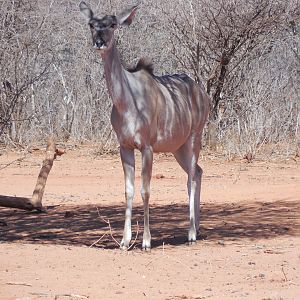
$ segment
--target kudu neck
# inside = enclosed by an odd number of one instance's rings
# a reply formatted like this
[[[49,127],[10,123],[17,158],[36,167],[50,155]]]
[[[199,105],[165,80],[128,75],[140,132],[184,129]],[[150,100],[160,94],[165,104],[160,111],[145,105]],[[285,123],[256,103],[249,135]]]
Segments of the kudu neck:
[[[102,59],[104,63],[104,67],[105,77],[107,84],[109,94],[114,104],[118,110],[123,109],[126,100],[125,97],[127,83],[126,76],[127,71],[124,68],[121,61],[118,49],[117,49],[115,40],[113,40],[110,49],[101,54]]]

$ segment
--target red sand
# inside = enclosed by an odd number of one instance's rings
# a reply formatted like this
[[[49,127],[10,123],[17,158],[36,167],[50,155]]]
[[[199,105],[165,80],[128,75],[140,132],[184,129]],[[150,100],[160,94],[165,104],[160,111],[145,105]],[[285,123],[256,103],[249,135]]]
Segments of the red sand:
[[[123,174],[120,159],[115,156],[95,157],[91,148],[68,152],[57,160],[49,176],[43,201],[48,210],[47,214],[38,214],[0,207],[0,299],[262,299],[300,299],[300,173],[299,160],[287,160],[279,162],[254,162],[249,164],[243,161],[228,162],[209,156],[202,157],[200,164],[204,170],[202,189],[200,238],[195,246],[187,246],[188,213],[186,183],[186,176],[171,156],[160,155],[155,157],[151,190],[150,222],[153,248],[149,254],[141,252],[142,228],[142,201],[139,194],[140,184],[140,156],[137,154],[136,191],[133,215],[133,237],[138,230],[137,240],[130,252],[122,252],[110,235],[109,227],[104,221],[109,219],[115,240],[121,241],[124,218]],[[30,197],[43,159],[43,153],[30,154],[24,159],[3,168],[6,164],[21,158],[23,154],[2,152],[0,159],[0,191],[1,195]],[[89,248],[99,237],[103,237],[99,243]]]

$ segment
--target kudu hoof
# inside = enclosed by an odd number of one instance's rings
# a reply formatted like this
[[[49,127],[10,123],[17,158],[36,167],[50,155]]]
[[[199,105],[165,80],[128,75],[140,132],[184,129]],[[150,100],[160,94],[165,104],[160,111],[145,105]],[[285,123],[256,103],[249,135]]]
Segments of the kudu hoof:
[[[144,252],[151,252],[151,247],[145,246],[143,246],[142,249]]]
[[[127,251],[129,248],[129,244],[128,246],[126,245],[125,244],[123,241],[120,243],[120,250],[125,251]]]
[[[188,244],[189,246],[194,245],[196,244],[196,240],[191,240],[187,242],[189,243]]]

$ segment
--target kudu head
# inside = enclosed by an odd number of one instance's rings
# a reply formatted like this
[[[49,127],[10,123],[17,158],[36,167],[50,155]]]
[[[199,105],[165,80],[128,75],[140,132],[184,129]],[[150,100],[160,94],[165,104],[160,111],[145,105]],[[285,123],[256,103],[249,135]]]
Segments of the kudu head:
[[[119,26],[127,26],[131,24],[135,15],[138,6],[137,5],[125,10],[121,13],[116,16],[112,15],[107,15],[101,18],[95,17],[93,12],[89,6],[83,1],[79,5],[81,12],[87,20],[91,30],[93,43],[93,47],[97,50],[99,50],[103,52],[109,50],[113,44],[114,34],[115,29]]]

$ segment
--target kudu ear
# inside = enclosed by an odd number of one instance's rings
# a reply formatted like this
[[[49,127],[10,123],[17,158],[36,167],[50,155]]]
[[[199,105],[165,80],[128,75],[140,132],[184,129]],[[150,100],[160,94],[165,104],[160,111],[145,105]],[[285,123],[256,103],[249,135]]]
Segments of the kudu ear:
[[[136,10],[137,12],[138,5],[136,5],[128,9],[127,9],[122,12],[118,15],[116,16],[118,24],[118,25],[123,26],[129,26],[132,22],[135,16]]]
[[[93,17],[93,13],[89,6],[83,1],[81,1],[79,5],[80,10],[81,12],[87,20],[88,21],[90,21]]]

